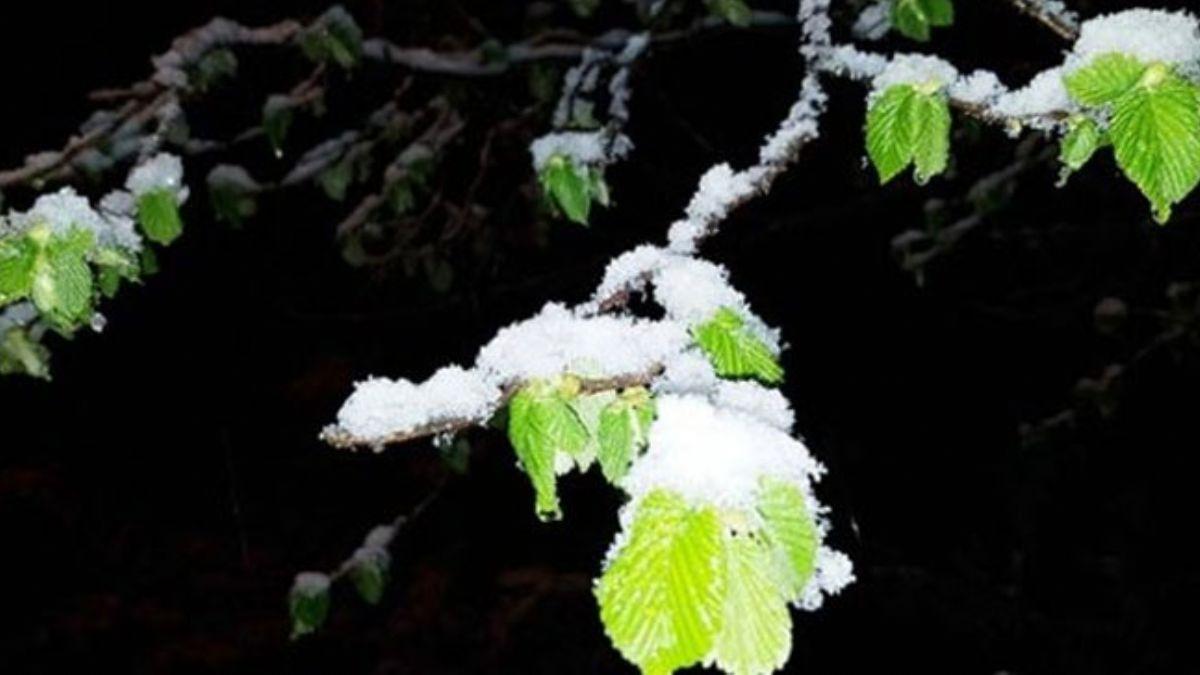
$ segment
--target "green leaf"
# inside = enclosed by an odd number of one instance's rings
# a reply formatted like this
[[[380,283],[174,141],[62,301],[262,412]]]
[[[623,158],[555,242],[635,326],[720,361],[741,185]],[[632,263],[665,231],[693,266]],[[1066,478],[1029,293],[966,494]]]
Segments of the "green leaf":
[[[93,235],[85,230],[75,229],[65,235],[51,236],[46,240],[38,258],[31,293],[32,300],[44,317],[61,330],[70,332],[89,319],[92,311],[93,287],[93,278],[91,270],[87,263],[87,255],[93,243]]]
[[[97,285],[103,295],[109,298],[113,297],[119,289],[122,280],[137,281],[140,277],[140,270],[139,261],[131,253],[118,248],[105,247],[95,249],[92,253],[92,261],[97,267]]]
[[[589,433],[569,403],[578,392],[578,381],[567,377],[561,383],[543,382],[531,383],[518,392],[509,403],[508,435],[521,465],[533,484],[536,496],[535,509],[539,519],[548,520],[561,518],[556,486],[556,468],[559,452],[572,457],[585,449],[589,439]]]
[[[292,623],[292,632],[291,636],[293,640],[316,631],[323,625],[327,617],[330,604],[330,580],[327,575],[313,572],[306,572],[297,575],[289,595],[288,602]]]
[[[324,170],[318,177],[318,182],[328,197],[337,202],[341,202],[345,200],[348,190],[354,179],[354,169],[352,161],[345,159]]]
[[[546,193],[570,220],[583,225],[588,225],[592,197],[591,180],[586,167],[577,167],[568,157],[557,155],[550,158],[542,170],[540,178],[543,188]]]
[[[1060,142],[1059,160],[1063,167],[1060,184],[1064,183],[1070,174],[1082,168],[1106,141],[1105,134],[1094,120],[1088,117],[1078,116],[1070,120],[1068,130]]]
[[[616,392],[609,390],[577,396],[570,403],[572,409],[588,433],[588,440],[583,449],[573,455],[576,465],[580,471],[587,471],[599,452],[599,437],[601,416],[608,406],[618,399]]]
[[[190,84],[196,89],[202,92],[208,91],[220,85],[236,76],[238,69],[238,61],[234,52],[226,48],[212,49],[202,56],[190,73]]]
[[[660,490],[647,494],[637,507],[628,537],[598,581],[596,588],[602,622],[608,635],[623,656],[649,674],[664,674],[700,662],[712,649],[721,622],[725,592],[725,577],[722,557],[723,529],[715,508],[690,508],[680,495]]]
[[[262,125],[264,133],[277,157],[282,156],[284,144],[294,118],[293,105],[290,97],[283,95],[271,95],[264,104]]]
[[[209,173],[207,180],[210,202],[218,220],[238,227],[257,212],[257,194],[263,189],[243,167],[230,165],[219,165]]]
[[[156,189],[140,196],[137,203],[138,221],[147,238],[162,245],[169,245],[182,234],[183,226],[175,193],[168,189]]]
[[[362,547],[354,554],[353,563],[350,569],[350,577],[360,597],[369,604],[376,605],[380,602],[387,585],[391,560],[390,555],[386,550],[376,547]]]
[[[649,430],[655,416],[655,403],[646,388],[638,387],[627,390],[617,399],[604,408],[599,417],[597,437],[598,441],[598,459],[603,474],[609,482],[615,484],[624,477],[634,457],[647,445]]]
[[[706,353],[718,375],[729,379],[754,378],[768,384],[779,384],[783,378],[783,370],[774,354],[763,341],[746,328],[744,319],[735,311],[723,306],[716,313],[712,319],[693,328],[692,333],[696,344]]]
[[[1064,83],[1069,95],[1077,102],[1086,106],[1098,106],[1114,102],[1136,85],[1147,69],[1146,65],[1134,58],[1120,53],[1111,53],[1098,56],[1086,66],[1072,72],[1064,77]]]
[[[50,352],[44,345],[34,339],[25,328],[14,327],[5,332],[0,338],[0,374],[19,374],[45,380],[50,380],[50,370],[49,366]]]
[[[945,171],[948,164],[949,154],[951,118],[947,101],[938,95],[927,95],[918,93],[913,101],[911,122],[913,126],[911,133],[913,144],[914,180],[923,186],[931,178]]]
[[[799,598],[813,572],[819,540],[815,522],[808,512],[803,493],[797,486],[775,479],[763,479],[757,503],[757,510],[764,523],[764,532],[767,540],[772,546],[783,586],[791,598]]]
[[[1195,85],[1179,76],[1164,64],[1156,64],[1148,68],[1135,87],[1120,97],[1114,104],[1110,132],[1117,163],[1129,179],[1134,182],[1152,204],[1156,221],[1164,224],[1170,217],[1172,206],[1188,195],[1200,181],[1200,93]]]
[[[705,0],[710,12],[716,16],[735,26],[742,27],[749,25],[752,17],[752,12],[749,6],[742,0]]]
[[[772,673],[785,665],[791,650],[791,622],[786,599],[771,572],[773,552],[769,544],[760,538],[749,535],[730,536],[725,545],[725,562],[727,582],[723,621],[714,646],[713,655],[716,665],[724,671],[736,675],[754,675]]]
[[[0,306],[28,296],[32,289],[38,254],[38,246],[30,237],[23,235],[0,240]]]
[[[601,169],[593,167],[588,170],[589,190],[595,202],[606,208],[611,205],[611,194]]]
[[[951,25],[954,20],[954,8],[951,0],[893,0],[891,10],[892,25],[905,36],[915,40],[924,42],[930,39],[931,27],[942,27]]]
[[[354,68],[360,60],[362,51],[363,32],[351,15],[342,6],[334,6],[300,34],[299,41],[302,49],[313,62],[324,63],[331,61],[346,69]]]
[[[919,184],[944,171],[948,163],[951,119],[947,101],[932,84],[919,87],[902,84],[890,87],[875,99],[867,113],[866,142],[868,155],[877,171],[881,182],[886,184],[911,164],[915,164],[915,178]]]

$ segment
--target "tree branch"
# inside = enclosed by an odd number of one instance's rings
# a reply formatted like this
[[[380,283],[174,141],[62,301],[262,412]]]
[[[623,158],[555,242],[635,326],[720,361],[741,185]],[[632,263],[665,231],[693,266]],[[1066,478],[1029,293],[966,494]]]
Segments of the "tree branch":
[[[1052,11],[1048,8],[1043,0],[1006,0],[1023,13],[1033,18],[1068,42],[1074,43],[1079,37],[1078,28],[1075,23],[1059,12]]]
[[[331,446],[341,449],[353,449],[363,447],[381,448],[385,446],[461,431],[486,424],[491,416],[484,418],[462,418],[442,420],[384,437],[367,439],[355,436],[335,427],[329,427],[321,433],[320,438]],[[661,365],[644,372],[598,379],[580,379],[581,392],[591,394],[649,385],[664,372]],[[504,387],[501,397],[496,403],[496,409],[503,408],[529,382],[514,382]]]

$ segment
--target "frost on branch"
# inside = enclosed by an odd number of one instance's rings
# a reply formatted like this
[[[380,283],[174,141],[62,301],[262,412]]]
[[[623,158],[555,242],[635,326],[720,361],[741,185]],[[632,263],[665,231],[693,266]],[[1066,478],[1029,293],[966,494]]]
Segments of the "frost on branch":
[[[474,371],[468,371],[456,366],[450,366],[440,370],[423,383],[415,384],[406,380],[393,380],[386,378],[372,378],[359,383],[338,414],[338,429],[342,432],[366,439],[384,439],[390,436],[407,433],[423,427],[434,427],[440,423],[465,419],[487,419],[497,408],[501,399],[501,391]]]

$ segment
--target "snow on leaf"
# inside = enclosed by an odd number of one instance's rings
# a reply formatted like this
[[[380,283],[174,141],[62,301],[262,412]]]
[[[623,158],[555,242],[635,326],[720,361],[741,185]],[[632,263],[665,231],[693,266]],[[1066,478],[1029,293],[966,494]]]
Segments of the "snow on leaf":
[[[775,356],[765,343],[746,328],[744,319],[735,311],[722,306],[710,320],[692,328],[695,341],[711,360],[716,371],[722,377],[735,379],[742,378],[754,378],[768,384],[779,384],[783,378],[783,371]]]
[[[522,467],[531,480],[536,494],[535,507],[538,517],[544,520],[555,520],[562,517],[556,487],[556,459],[559,452],[574,456],[584,449],[589,439],[588,431],[570,405],[571,392],[563,390],[570,385],[541,381],[526,386],[513,397],[509,407],[508,436]]]
[[[297,575],[288,598],[289,611],[292,619],[292,639],[296,639],[319,629],[327,617],[330,604],[330,578],[324,574],[312,572],[304,572]]]
[[[814,572],[819,541],[819,533],[806,505],[804,494],[798,487],[787,482],[766,478],[762,482],[757,507],[764,524],[764,531],[775,552],[776,568],[779,572],[790,597],[799,597]]]
[[[1122,95],[1134,87],[1148,68],[1136,59],[1120,53],[1110,53],[1097,58],[1087,66],[1076,70],[1064,76],[1064,82],[1071,97],[1080,104],[1091,106],[1099,106],[1114,102]]]
[[[607,634],[624,657],[641,668],[643,673],[662,674],[700,662],[711,651],[719,629],[725,594],[725,579],[722,557],[723,529],[715,508],[690,508],[681,496],[668,491],[655,491],[645,496],[637,506],[628,538],[618,550],[596,585],[601,617]]]
[[[1136,87],[1120,97],[1114,105],[1110,134],[1118,164],[1129,179],[1135,183],[1152,204],[1156,221],[1163,224],[1169,219],[1172,206],[1190,193],[1200,181],[1200,93],[1195,85],[1182,78],[1165,65],[1155,64],[1147,69]]]
[[[766,541],[753,535],[735,535],[727,538],[724,548],[724,561],[726,569],[726,588],[723,619],[711,658],[722,670],[733,675],[767,675],[781,668],[786,662],[791,650],[791,620],[785,597],[772,573],[772,549]]]

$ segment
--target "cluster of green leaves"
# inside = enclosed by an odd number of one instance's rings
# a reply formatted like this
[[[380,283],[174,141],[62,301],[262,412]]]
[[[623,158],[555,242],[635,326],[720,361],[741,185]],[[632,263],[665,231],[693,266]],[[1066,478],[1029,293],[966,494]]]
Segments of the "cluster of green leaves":
[[[952,25],[954,20],[954,8],[952,0],[892,0],[890,17],[893,27],[905,36],[918,41],[925,42],[931,38],[931,27],[946,27]]]
[[[0,308],[26,299],[37,309],[39,322],[67,338],[91,321],[96,303],[102,298],[112,298],[124,282],[136,282],[157,269],[152,249],[146,248],[141,256],[125,249],[99,245],[89,230],[73,228],[65,232],[54,232],[48,225],[38,224],[26,230],[0,238]],[[11,326],[0,338],[0,374],[23,374],[44,379],[49,377],[49,352],[39,341],[42,332]],[[138,224],[148,241],[165,245],[175,241],[183,227],[174,191],[156,190],[141,196],[137,203]]]
[[[299,43],[305,54],[316,63],[335,63],[342,68],[349,69],[354,68],[360,62],[362,54],[363,32],[352,16],[342,6],[335,6],[327,11],[299,35]]]
[[[946,169],[949,159],[951,119],[948,102],[940,87],[934,83],[921,85],[901,84],[893,85],[875,97],[867,113],[866,144],[868,155],[878,173],[881,183],[886,183],[911,165],[917,182],[923,184]]]
[[[609,390],[592,393],[583,392],[580,379],[571,375],[555,379],[530,382],[515,394],[508,407],[508,435],[521,466],[530,479],[535,491],[535,511],[542,520],[557,520],[562,514],[557,493],[557,476],[574,468],[585,472],[595,461],[608,481],[615,483],[625,475],[631,462],[646,445],[650,426],[655,414],[654,401],[646,389],[634,386],[619,393]]]
[[[747,327],[745,319],[736,311],[727,307],[722,307],[708,320],[693,327],[692,332],[694,341],[708,357],[718,375],[728,379],[756,379],[765,384],[774,385],[781,383],[784,374],[776,356],[762,339]]]
[[[608,207],[611,203],[609,190],[604,178],[603,171],[599,168],[580,165],[565,155],[555,155],[547,160],[540,173],[539,179],[545,195],[568,219],[582,225],[588,225],[592,202]]]
[[[1169,65],[1160,62],[1145,63],[1119,52],[1096,57],[1090,64],[1065,75],[1064,82],[1071,97],[1093,115],[1074,118],[1063,141],[1061,155],[1066,172],[1078,170],[1103,146],[1110,143],[1118,166],[1149,200],[1156,220],[1163,224],[1169,219],[1173,206],[1187,196],[1200,182],[1200,88]],[[1109,120],[1108,129],[1103,131],[1091,116],[1104,116]]]
[[[665,674],[700,663],[713,663],[728,673],[743,675],[772,672],[785,664],[791,649],[791,621],[787,604],[798,600],[814,570],[819,536],[800,489],[792,484],[767,478],[762,483],[753,513],[722,511],[712,506],[689,504],[682,496],[667,490],[653,491],[638,501],[627,539],[623,542],[595,587],[605,629],[619,651],[646,674]]]

